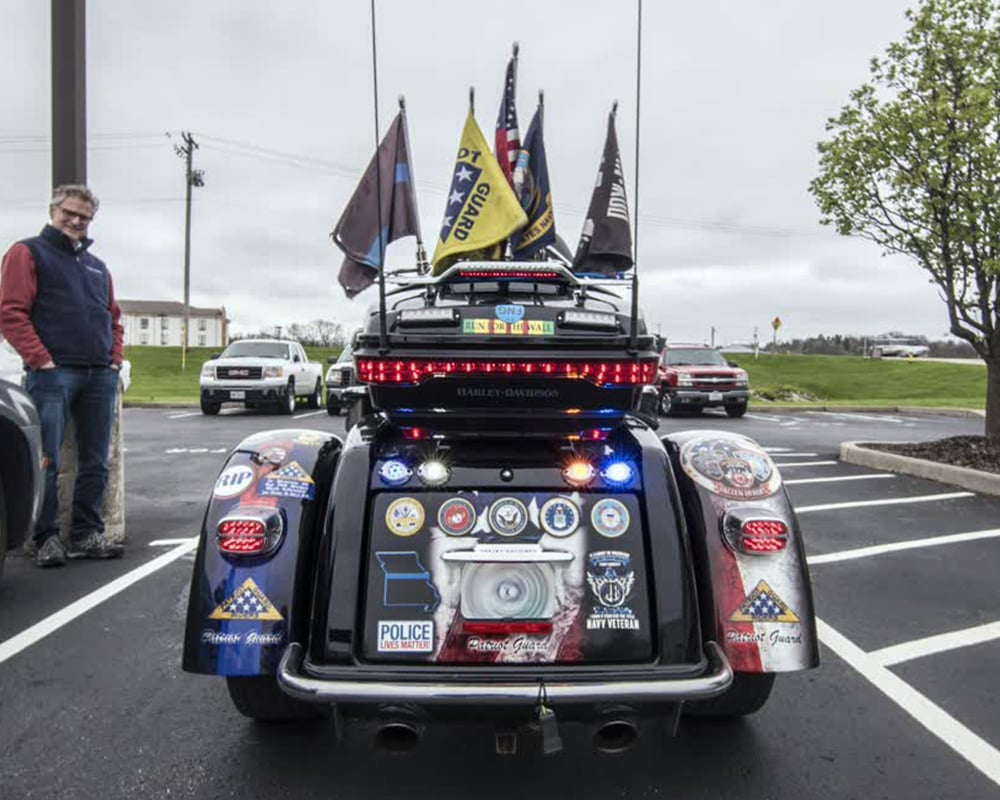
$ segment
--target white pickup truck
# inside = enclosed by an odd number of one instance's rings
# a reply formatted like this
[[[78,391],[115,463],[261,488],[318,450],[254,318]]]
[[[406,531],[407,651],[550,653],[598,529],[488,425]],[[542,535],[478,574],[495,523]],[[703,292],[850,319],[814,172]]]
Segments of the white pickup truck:
[[[321,363],[310,362],[301,345],[296,341],[254,339],[234,341],[219,355],[204,363],[200,374],[201,409],[204,414],[213,415],[218,413],[222,403],[233,402],[244,404],[248,408],[268,405],[277,407],[279,413],[290,414],[295,411],[297,398],[304,398],[310,408],[321,408],[323,400],[323,371]]]

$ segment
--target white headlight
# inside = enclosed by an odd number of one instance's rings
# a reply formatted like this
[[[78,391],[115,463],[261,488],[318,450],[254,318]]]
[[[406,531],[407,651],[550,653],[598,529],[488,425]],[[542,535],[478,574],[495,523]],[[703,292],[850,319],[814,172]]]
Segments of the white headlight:
[[[279,378],[283,377],[283,367],[279,366],[265,366],[262,373],[265,378]]]
[[[201,377],[211,378],[215,376],[215,367],[207,364],[202,366],[201,373]]]

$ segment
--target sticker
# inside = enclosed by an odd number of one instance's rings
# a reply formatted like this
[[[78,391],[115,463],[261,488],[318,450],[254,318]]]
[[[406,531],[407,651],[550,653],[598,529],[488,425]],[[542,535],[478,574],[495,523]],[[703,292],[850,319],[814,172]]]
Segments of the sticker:
[[[630,523],[630,515],[625,505],[616,499],[606,497],[595,504],[590,515],[592,527],[600,534],[609,538],[617,538],[626,532]]]
[[[738,438],[718,438],[700,437],[686,443],[681,450],[681,465],[685,473],[695,482],[717,495],[733,499],[762,499],[775,493],[781,485],[781,478],[769,455],[748,439]]]
[[[420,621],[377,621],[377,648],[378,652],[402,653],[407,652],[432,652],[434,644],[434,626],[432,620]]]
[[[376,557],[384,575],[383,605],[387,607],[418,607],[428,613],[433,612],[439,604],[440,596],[429,571],[420,563],[418,553],[411,551],[405,552],[376,552]]]
[[[463,333],[468,334],[495,335],[514,335],[531,336],[554,335],[554,322],[550,320],[522,320],[511,323],[505,322],[499,319],[477,318],[465,318],[463,322]]]
[[[522,304],[502,304],[495,307],[496,318],[501,321],[509,325],[520,321],[524,318],[525,308]]]
[[[632,594],[635,582],[635,574],[631,566],[631,555],[625,552],[609,550],[592,553],[588,555],[586,578],[593,597],[597,601],[586,621],[587,630],[639,630],[639,622],[630,606],[626,605]]]
[[[262,478],[258,483],[258,494],[264,496],[271,496],[307,500],[314,499],[315,485],[310,475],[298,463],[294,461]]]
[[[541,527],[552,536],[563,537],[572,534],[580,524],[580,513],[576,505],[567,499],[555,496],[544,503],[539,513]]]
[[[274,446],[263,450],[255,454],[256,458],[260,464],[267,462],[276,465],[280,465],[287,458],[288,452],[284,447]]]
[[[503,536],[515,536],[523,531],[527,525],[528,519],[527,509],[522,501],[512,497],[504,497],[495,501],[491,506],[488,513],[488,520],[491,530]]]
[[[761,580],[729,619],[734,622],[762,622],[795,623],[800,621],[796,614],[787,606],[765,581]]]
[[[477,519],[476,511],[471,502],[462,498],[452,498],[445,501],[440,507],[437,518],[439,527],[447,534],[451,536],[459,536],[469,533],[473,528]]]
[[[218,631],[210,629],[203,629],[201,636],[202,643],[214,645],[267,646],[275,646],[282,645],[285,640],[284,634],[277,632],[267,633],[256,631],[244,631],[240,632],[228,631]]]
[[[328,441],[331,436],[318,431],[300,431],[293,441],[296,443],[309,446],[318,446],[322,445]]]
[[[545,639],[529,638],[522,636],[514,638],[486,638],[478,636],[470,636],[466,643],[466,648],[470,651],[478,653],[498,653],[506,655],[514,655],[524,653],[543,653],[549,648],[549,644]]]
[[[282,616],[252,578],[248,578],[231,596],[226,599],[209,615],[208,619],[227,620],[260,621],[282,621]]]
[[[243,465],[229,467],[220,474],[215,484],[213,492],[215,497],[224,498],[231,498],[242,494],[249,486],[257,475],[251,467]]]
[[[386,526],[397,536],[408,537],[417,533],[423,525],[425,518],[424,508],[420,502],[410,497],[403,497],[390,502],[385,515]]]

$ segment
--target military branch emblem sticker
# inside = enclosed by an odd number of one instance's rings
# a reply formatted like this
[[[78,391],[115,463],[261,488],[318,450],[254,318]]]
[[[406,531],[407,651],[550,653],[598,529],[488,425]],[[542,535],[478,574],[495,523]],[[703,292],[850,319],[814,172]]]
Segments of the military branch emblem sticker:
[[[217,606],[213,612],[209,615],[209,619],[222,620],[265,621],[279,621],[284,619],[268,598],[252,579],[248,578],[236,591]]]
[[[544,503],[539,513],[541,526],[548,534],[558,537],[564,537],[570,535],[578,528],[580,521],[580,514],[576,505],[567,499],[556,497],[548,500]]]
[[[761,622],[796,623],[800,621],[796,614],[789,608],[766,582],[761,580],[729,619],[733,622]]]
[[[475,509],[471,503],[463,498],[450,498],[443,503],[439,510],[437,518],[439,527],[449,536],[461,536],[470,532],[475,525],[477,518]]]
[[[386,525],[393,534],[403,537],[411,536],[419,532],[425,521],[425,512],[422,504],[416,499],[409,497],[402,497],[391,502],[388,507],[385,516]]]

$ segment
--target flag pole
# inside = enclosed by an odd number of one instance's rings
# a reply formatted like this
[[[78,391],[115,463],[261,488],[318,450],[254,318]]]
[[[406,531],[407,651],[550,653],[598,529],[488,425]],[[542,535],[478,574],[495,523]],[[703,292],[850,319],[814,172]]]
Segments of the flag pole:
[[[377,234],[379,250],[379,303],[380,319],[379,334],[380,338],[379,343],[380,352],[384,353],[388,350],[387,337],[385,286],[385,271],[384,256],[385,244],[382,233],[383,228],[382,219],[380,160],[378,156],[379,140],[378,93],[377,66],[375,0],[370,0],[372,43],[374,128],[376,155],[375,161],[376,169],[376,191],[378,226]]]
[[[406,143],[409,165],[409,179],[415,216],[416,216],[417,230],[416,234],[417,250],[416,254],[418,270],[418,274],[426,274],[430,268],[420,230],[420,222],[414,175],[412,167],[412,155],[409,149],[409,141],[405,97],[400,94],[398,101],[403,129],[403,133]]]
[[[633,258],[632,295],[632,312],[630,322],[630,341],[629,348],[633,351],[637,351],[638,307],[639,286],[638,277],[639,187],[640,122],[641,82],[642,0],[637,0],[637,29],[636,94],[635,148],[634,213]]]
[[[474,86],[469,86],[469,111],[474,114]]]

